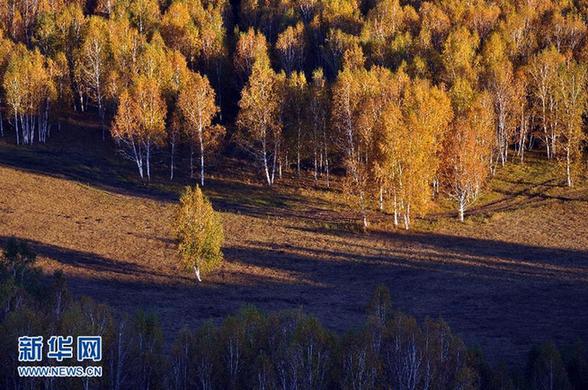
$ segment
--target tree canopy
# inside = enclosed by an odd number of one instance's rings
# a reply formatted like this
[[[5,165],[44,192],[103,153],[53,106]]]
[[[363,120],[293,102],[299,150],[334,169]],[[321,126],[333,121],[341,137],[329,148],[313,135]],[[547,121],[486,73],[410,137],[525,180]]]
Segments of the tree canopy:
[[[546,1],[519,2],[453,1],[344,0],[242,1],[238,4],[224,0],[122,1],[101,0],[96,2],[0,2],[0,77],[2,85],[0,135],[13,134],[17,144],[43,143],[72,111],[91,118],[97,114],[104,142],[113,137],[122,154],[136,162],[140,178],[151,179],[153,154],[169,151],[170,179],[183,155],[189,150],[190,174],[193,178],[193,154],[199,152],[200,184],[204,186],[204,166],[216,154],[239,155],[253,164],[266,184],[273,185],[292,167],[300,178],[309,169],[317,186],[322,178],[330,188],[332,170],[342,170],[346,193],[367,228],[369,209],[392,210],[396,225],[400,216],[409,227],[411,213],[424,214],[437,196],[455,198],[459,216],[484,188],[485,179],[513,159],[523,162],[526,150],[539,150],[558,167],[565,185],[574,186],[585,168],[586,61],[588,57],[588,8],[579,3]],[[479,177],[465,197],[457,169]],[[456,195],[457,182],[462,190]]]

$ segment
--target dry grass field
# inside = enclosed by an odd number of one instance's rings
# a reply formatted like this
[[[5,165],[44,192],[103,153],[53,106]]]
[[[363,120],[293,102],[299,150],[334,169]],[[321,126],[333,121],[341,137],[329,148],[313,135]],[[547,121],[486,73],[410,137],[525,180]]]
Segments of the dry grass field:
[[[194,326],[207,319],[219,319],[249,303],[266,310],[302,307],[339,332],[357,325],[363,320],[364,305],[375,286],[382,283],[390,288],[396,308],[419,317],[443,317],[469,345],[479,345],[492,360],[515,360],[525,354],[531,345],[550,338],[563,344],[588,335],[588,192],[585,186],[570,191],[561,187],[558,176],[541,159],[533,158],[525,165],[513,164],[499,171],[486,194],[463,225],[457,221],[444,203],[427,218],[418,220],[414,230],[407,232],[390,228],[392,217],[374,212],[372,228],[368,234],[356,232],[353,215],[333,192],[299,189],[287,182],[271,191],[256,183],[253,175],[243,175],[237,162],[228,161],[215,171],[206,192],[222,213],[225,228],[224,267],[196,285],[193,275],[178,269],[172,224],[180,184],[170,185],[163,179],[147,188],[134,181],[132,167],[109,150],[104,158],[101,145],[83,147],[75,143],[21,148],[0,140],[0,239],[15,236],[30,242],[39,255],[39,264],[44,271],[64,270],[73,293],[87,295],[127,313],[142,307],[158,312],[169,337],[182,326]]]

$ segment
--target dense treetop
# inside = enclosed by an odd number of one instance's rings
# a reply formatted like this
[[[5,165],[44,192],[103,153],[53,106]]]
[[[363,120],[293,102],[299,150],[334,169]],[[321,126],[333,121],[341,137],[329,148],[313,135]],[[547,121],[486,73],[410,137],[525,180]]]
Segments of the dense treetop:
[[[343,168],[347,190],[368,225],[366,210],[372,207],[389,208],[408,228],[412,213],[423,214],[438,193],[454,199],[462,219],[467,207],[477,199],[487,177],[514,157],[523,162],[525,150],[538,149],[560,166],[567,185],[572,187],[581,175],[586,134],[583,117],[586,108],[587,8],[582,2],[538,0],[518,1],[279,0],[173,0],[127,0],[66,1],[0,0],[0,58],[2,134],[12,131],[18,144],[44,143],[68,112],[77,111],[99,119],[105,142],[112,136],[124,155],[134,161],[141,177],[150,180],[152,153],[170,152],[170,178],[174,177],[176,145],[190,146],[190,155],[198,154],[200,183],[204,185],[205,155],[226,150],[245,152],[260,170],[260,179],[271,185],[280,179],[284,170],[295,169],[297,174],[309,170],[328,185],[332,167]]]

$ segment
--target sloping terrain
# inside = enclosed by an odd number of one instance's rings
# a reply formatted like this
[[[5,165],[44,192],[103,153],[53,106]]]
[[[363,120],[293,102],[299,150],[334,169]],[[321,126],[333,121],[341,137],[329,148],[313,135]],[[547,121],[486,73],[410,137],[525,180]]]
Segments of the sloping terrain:
[[[464,225],[454,221],[453,213],[443,204],[428,217],[417,222],[414,232],[390,229],[391,217],[374,212],[372,232],[365,234],[353,231],[353,215],[343,203],[331,202],[337,195],[332,192],[299,189],[285,184],[269,191],[245,175],[220,175],[218,170],[206,190],[222,213],[225,229],[225,265],[198,285],[191,274],[179,269],[175,249],[173,222],[177,193],[182,187],[158,182],[147,189],[112,173],[118,170],[107,161],[91,160],[83,167],[83,156],[43,147],[26,149],[0,144],[0,239],[15,236],[30,242],[38,254],[43,271],[64,270],[73,293],[88,295],[128,313],[142,307],[157,311],[169,336],[183,326],[194,326],[207,319],[218,319],[249,303],[266,310],[303,307],[334,329],[343,331],[362,322],[365,303],[376,285],[383,283],[389,287],[396,307],[419,318],[442,316],[469,345],[479,345],[493,359],[517,360],[533,344],[550,338],[563,344],[588,335],[588,197],[584,187],[569,191],[557,185],[556,176],[538,159],[525,166],[513,165],[501,170],[485,196]]]

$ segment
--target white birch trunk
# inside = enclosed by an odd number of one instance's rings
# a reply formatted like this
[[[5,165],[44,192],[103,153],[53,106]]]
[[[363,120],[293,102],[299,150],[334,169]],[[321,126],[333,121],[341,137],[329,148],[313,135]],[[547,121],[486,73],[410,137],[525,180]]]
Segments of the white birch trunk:
[[[14,117],[14,121],[15,121],[14,125],[16,134],[16,142],[18,146],[20,143],[19,131],[18,122],[18,116],[15,111]]]
[[[175,135],[172,135],[172,138],[170,144],[171,148],[170,165],[170,180],[173,180],[174,176],[174,163],[175,143]]]
[[[267,141],[265,135],[264,135],[262,143],[262,152],[263,154],[262,159],[263,157],[264,170],[268,186],[272,185],[271,177],[270,176],[268,163],[267,158],[267,147],[266,143]]]
[[[459,200],[459,218],[460,222],[464,222],[465,208],[465,197],[466,196],[462,195]]]
[[[566,149],[566,169],[567,183],[568,187],[572,187],[573,185],[571,174],[571,159],[570,146],[569,143]]]
[[[297,175],[300,176],[301,156],[301,131],[300,126],[297,126]]]
[[[145,147],[145,155],[146,173],[148,181],[150,181],[151,176],[150,175],[150,164],[151,150],[151,146],[149,141],[147,141]]]
[[[394,226],[397,227],[399,223],[398,218],[398,209],[396,192],[394,189],[393,201],[394,213]]]
[[[202,126],[200,123],[198,132],[199,136],[200,156],[200,182],[202,187],[204,187],[205,183],[204,172],[205,168],[204,163],[205,165],[204,158],[204,150],[203,135],[203,131]]]
[[[198,266],[196,265],[194,265],[193,270],[194,268],[195,275],[198,281],[198,282],[202,282],[202,280],[200,274],[200,270]]]

